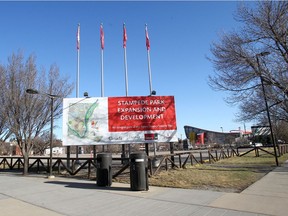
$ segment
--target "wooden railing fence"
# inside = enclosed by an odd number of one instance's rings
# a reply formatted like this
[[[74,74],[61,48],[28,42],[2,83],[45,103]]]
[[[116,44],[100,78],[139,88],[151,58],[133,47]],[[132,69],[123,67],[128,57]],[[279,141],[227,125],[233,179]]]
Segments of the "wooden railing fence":
[[[193,166],[195,164],[210,163],[214,163],[220,160],[236,156],[243,156],[254,150],[255,152],[255,156],[259,156],[259,151],[262,151],[268,154],[274,154],[261,147],[255,147],[242,154],[239,153],[239,149],[232,148],[222,149],[212,149],[197,151],[194,150],[171,154],[151,156],[148,157],[148,174],[151,176],[155,175],[162,170],[167,170],[175,168],[185,168],[189,165]],[[53,173],[57,173],[60,174],[64,172],[68,173],[71,176],[77,176],[82,170],[89,179],[96,175],[96,171],[97,166],[95,158],[70,158],[71,163],[71,167],[67,167],[67,157],[54,157],[53,160],[52,167]],[[23,157],[19,156],[0,156],[0,172],[4,170],[19,170],[23,169],[24,161]],[[50,164],[49,165],[50,157],[33,157],[35,156],[29,158],[29,167],[28,169],[29,173],[48,173]],[[129,158],[112,158],[112,166],[114,171],[113,178],[115,178],[120,175],[129,168]],[[279,145],[279,152],[280,156],[284,154],[288,153],[288,145]]]

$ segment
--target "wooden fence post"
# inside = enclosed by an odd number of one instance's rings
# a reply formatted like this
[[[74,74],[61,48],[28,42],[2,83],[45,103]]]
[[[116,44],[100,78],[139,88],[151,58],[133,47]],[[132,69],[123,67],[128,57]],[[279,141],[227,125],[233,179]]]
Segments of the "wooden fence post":
[[[172,162],[173,160],[173,163],[175,162],[173,154],[174,154],[174,143],[172,142],[170,142],[170,154],[172,154],[171,159]],[[172,163],[172,167],[174,167],[174,163],[173,165]]]

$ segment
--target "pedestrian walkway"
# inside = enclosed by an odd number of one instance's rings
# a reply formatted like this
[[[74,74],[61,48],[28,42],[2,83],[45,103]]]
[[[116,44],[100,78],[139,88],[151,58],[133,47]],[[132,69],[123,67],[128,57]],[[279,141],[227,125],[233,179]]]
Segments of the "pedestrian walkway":
[[[151,216],[155,215],[203,216],[215,216],[219,215],[228,216],[250,216],[273,215],[286,216],[288,211],[288,163],[285,166],[277,168],[252,185],[241,193],[229,193],[204,190],[165,188],[149,186],[149,191],[130,191],[130,184],[122,184],[113,182],[111,187],[98,187],[94,181],[72,178],[62,178],[48,179],[44,176],[36,175],[32,175],[25,177],[20,174],[0,173],[0,214],[7,216],[47,216],[88,216],[92,215],[125,216]]]
[[[246,211],[271,215],[288,215],[288,164],[286,163],[283,167],[279,167],[275,169],[271,172],[239,194],[231,193],[227,193],[222,196],[211,203],[210,202],[210,206],[215,207],[230,209],[241,211]]]

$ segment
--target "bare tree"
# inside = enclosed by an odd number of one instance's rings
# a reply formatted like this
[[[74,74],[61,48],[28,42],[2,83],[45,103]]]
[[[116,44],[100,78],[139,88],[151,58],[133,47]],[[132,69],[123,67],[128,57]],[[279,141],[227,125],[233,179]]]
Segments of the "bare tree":
[[[40,135],[38,136],[40,137],[35,137],[33,140],[33,150],[34,154],[44,155],[45,149],[48,149],[50,145],[50,133],[49,131],[45,131]],[[53,138],[53,142],[54,140],[56,138]],[[53,145],[54,147],[54,142]]]
[[[46,149],[49,149],[50,145],[50,130],[48,131],[44,131],[40,136],[33,139],[33,153],[37,155],[44,155]],[[53,142],[52,146],[55,147],[61,147],[62,145],[62,141],[56,138],[54,134],[53,137]]]
[[[276,125],[274,126],[276,133],[276,138],[278,142],[283,143],[287,143],[288,141],[288,132],[287,134],[288,128],[288,123],[283,121],[278,121]]]
[[[7,122],[7,115],[3,106],[0,106],[0,145],[4,144],[7,139],[8,139],[11,134],[9,130],[8,131]],[[0,85],[3,86],[5,85],[5,79],[6,73],[5,75],[5,70],[0,64]],[[2,95],[4,91],[4,89],[2,88],[0,88],[0,95]]]
[[[260,78],[262,78],[264,83],[271,112],[275,120],[280,119],[288,122],[288,106],[286,98],[288,95],[288,35],[288,1],[259,1],[254,8],[250,9],[247,5],[243,4],[239,5],[235,19],[243,24],[241,29],[229,33],[223,34],[219,41],[212,44],[211,49],[213,57],[209,58],[216,70],[215,74],[209,77],[209,85],[216,90],[226,91],[231,94],[225,99],[229,104],[239,105],[240,110],[238,117],[238,121],[256,120],[261,121],[266,120],[264,104]]]
[[[13,55],[8,59],[8,63],[6,66],[2,66],[5,74],[5,83],[0,87],[2,88],[0,100],[3,107],[3,111],[7,117],[7,127],[16,140],[22,152],[24,159],[24,175],[28,174],[28,159],[33,147],[34,139],[38,137],[49,125],[51,119],[50,98],[41,96],[30,95],[26,93],[26,89],[31,88],[50,94],[60,95],[64,97],[71,93],[72,87],[67,78],[60,78],[59,69],[55,64],[51,66],[48,73],[43,68],[39,71],[36,65],[36,61],[35,56],[30,55],[25,63],[22,53],[13,54]],[[54,99],[54,117],[59,118],[62,114],[62,99]]]

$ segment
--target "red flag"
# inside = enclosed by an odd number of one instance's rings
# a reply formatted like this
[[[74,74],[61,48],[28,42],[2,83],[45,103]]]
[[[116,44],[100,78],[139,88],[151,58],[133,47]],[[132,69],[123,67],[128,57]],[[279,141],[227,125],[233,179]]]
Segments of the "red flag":
[[[126,48],[127,36],[127,34],[125,24],[123,24],[123,48]]]
[[[76,37],[76,47],[78,51],[80,48],[80,24],[78,24],[77,32]]]
[[[147,50],[150,50],[150,42],[149,38],[147,24],[145,29],[146,39],[146,44]]]
[[[100,36],[101,48],[103,51],[104,47],[104,33],[103,26],[101,23],[100,30]]]

